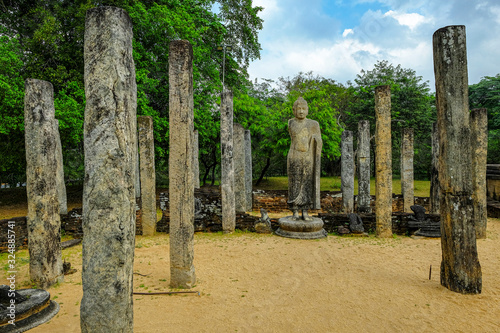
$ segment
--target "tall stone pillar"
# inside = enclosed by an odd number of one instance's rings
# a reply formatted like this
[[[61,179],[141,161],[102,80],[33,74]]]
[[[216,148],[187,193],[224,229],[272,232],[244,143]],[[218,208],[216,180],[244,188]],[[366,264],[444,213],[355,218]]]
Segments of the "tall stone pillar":
[[[245,136],[244,134],[245,144],[245,181],[246,203],[246,211],[251,211],[253,206],[252,182],[253,181],[252,172],[252,159],[251,138],[251,134],[250,130],[245,130]]]
[[[139,200],[140,200],[141,194],[140,174],[140,163],[139,150],[137,150],[136,153],[136,157],[135,174],[134,178],[135,182],[135,197]],[[139,147],[138,137],[137,135],[137,139],[136,146]]]
[[[54,133],[56,133],[56,145],[57,145],[56,149],[57,171],[57,187],[59,203],[60,209],[59,214],[67,214],[67,195],[64,177],[64,170],[63,161],[62,148],[59,131],[59,121],[56,119],[54,119]]]
[[[471,130],[472,162],[473,198],[473,221],[475,222],[476,234],[476,238],[482,239],[486,238],[487,220],[487,192],[486,175],[487,153],[488,142],[487,115],[487,109],[473,109],[470,114]]]
[[[468,96],[468,82],[465,26],[450,26],[437,30],[433,36],[433,47],[437,113],[439,136],[439,181],[441,193],[440,200],[442,261],[441,266],[441,284],[452,291],[464,293],[480,293],[482,286],[482,275],[477,253],[472,197],[473,193],[472,175],[472,157],[470,131],[470,122]]]
[[[401,145],[401,163],[400,161],[401,169],[401,188],[403,199],[403,211],[407,213],[412,213],[411,206],[414,205],[414,132],[413,128],[403,128],[402,132]]]
[[[170,262],[171,276],[170,287],[175,288],[192,288],[196,282],[195,269],[193,264],[194,254],[194,195],[193,162],[194,124],[193,78],[193,50],[191,44],[184,40],[177,40],[170,43],[169,58],[169,82],[170,86],[169,101],[170,108],[169,117],[170,130],[169,137],[170,150],[169,157],[169,189],[170,211]]]
[[[435,214],[440,214],[440,197],[438,164],[439,160],[439,134],[438,130],[437,123],[433,123],[432,134],[432,164],[430,186],[430,213]]]
[[[341,185],[342,197],[343,209],[344,213],[348,214],[353,212],[354,208],[354,168],[353,145],[353,135],[352,131],[344,130],[341,137]]]
[[[59,215],[58,166],[60,157],[57,150],[60,145],[58,132],[56,128],[53,88],[51,83],[33,79],[26,79],[25,84],[24,113],[26,158],[27,163],[26,176],[26,182],[28,205],[28,214],[27,219],[30,261],[29,265],[30,279],[41,288],[47,288],[56,283],[64,280],[61,250],[60,245],[60,228],[61,224]]]
[[[146,236],[155,235],[157,217],[156,206],[155,156],[154,143],[153,120],[151,116],[139,116],[137,121],[138,127],[138,136],[140,159],[140,171],[141,201],[142,223],[143,235]]]
[[[358,124],[358,146],[357,150],[358,164],[358,186],[357,207],[358,213],[371,213],[371,208],[370,203],[371,199],[370,194],[370,124],[368,120],[361,120]]]
[[[85,27],[84,50],[84,76],[86,100],[84,130],[85,176],[83,194],[83,258],[82,273],[83,295],[80,308],[81,332],[133,332],[133,263],[135,243],[135,173],[137,153],[137,121],[136,117],[137,91],[135,71],[132,50],[132,21],[124,10],[114,7],[97,7],[87,11]]]
[[[221,129],[221,185],[222,207],[222,227],[224,233],[232,233],[235,229],[236,218],[235,201],[234,186],[235,178],[233,160],[233,93],[229,91],[225,91],[222,93],[221,104],[221,119],[220,123]]]
[[[236,212],[245,212],[247,209],[247,200],[245,186],[246,188],[245,167],[245,139],[244,141],[245,130],[242,125],[235,123],[233,125],[233,153],[234,175],[234,186],[235,208]]]
[[[375,161],[376,175],[376,233],[377,237],[392,237],[392,156],[391,133],[391,99],[390,86],[378,86],[375,90],[375,106],[376,128],[375,138],[376,142],[376,157]]]
[[[199,166],[199,134],[198,130],[195,130],[194,133],[193,154],[193,169],[194,185],[195,189],[199,189],[200,187]]]

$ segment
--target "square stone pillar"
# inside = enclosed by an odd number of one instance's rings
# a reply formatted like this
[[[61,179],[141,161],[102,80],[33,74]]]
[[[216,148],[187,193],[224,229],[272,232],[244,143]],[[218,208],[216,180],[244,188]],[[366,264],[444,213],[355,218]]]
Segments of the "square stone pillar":
[[[403,212],[409,213],[413,212],[410,207],[414,205],[414,136],[414,132],[413,128],[403,128],[402,132],[401,145],[401,163],[400,161],[401,169],[401,188],[403,199]]]
[[[368,120],[361,120],[358,124],[358,146],[357,150],[358,170],[358,186],[357,207],[358,213],[371,213],[371,208],[370,203],[371,199],[370,192],[370,124]]]
[[[220,123],[221,139],[221,177],[222,223],[223,233],[230,233],[234,232],[236,223],[235,196],[234,187],[235,179],[233,159],[233,94],[229,91],[222,92],[221,103],[221,119]]]
[[[194,118],[193,83],[193,50],[191,44],[183,39],[171,42],[169,52],[169,143],[170,147],[169,160],[169,192],[170,226],[170,262],[171,276],[170,287],[175,288],[192,288],[196,281],[194,263],[194,191],[193,168]]]
[[[432,165],[431,169],[430,192],[430,213],[435,214],[440,214],[440,207],[439,209],[440,201],[439,174],[438,173],[439,151],[439,134],[437,126],[437,123],[433,123],[432,134]]]
[[[156,208],[156,192],[155,169],[155,158],[154,143],[153,120],[151,116],[139,116],[137,121],[138,125],[138,136],[140,159],[140,175],[141,197],[141,211],[143,235],[148,236],[154,235],[156,230],[157,213]]]
[[[246,211],[251,211],[253,207],[253,196],[252,187],[253,183],[252,170],[252,157],[251,138],[251,134],[250,130],[245,130],[245,137],[244,135],[245,143],[245,182],[246,204]]]
[[[486,238],[487,220],[487,194],[486,171],[488,140],[488,130],[487,126],[488,122],[487,115],[487,109],[473,109],[470,114],[471,128],[472,161],[473,189],[473,219],[476,229],[476,238],[481,239]]]
[[[354,164],[353,141],[353,135],[352,131],[344,130],[341,137],[341,186],[342,196],[343,212],[347,214],[354,212]]]
[[[391,131],[391,97],[390,86],[378,86],[375,90],[375,105],[376,127],[375,137],[376,143],[375,165],[376,173],[376,236],[385,238],[392,237],[392,154]]]

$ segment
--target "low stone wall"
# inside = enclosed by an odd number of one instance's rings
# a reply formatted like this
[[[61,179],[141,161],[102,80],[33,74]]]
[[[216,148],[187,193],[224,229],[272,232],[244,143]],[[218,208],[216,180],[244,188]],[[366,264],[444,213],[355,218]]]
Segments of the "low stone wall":
[[[287,199],[288,191],[284,190],[274,190],[266,191],[258,190],[253,192],[253,210],[259,210],[262,208],[269,212],[274,213],[286,211],[288,210]],[[340,191],[321,191],[321,210],[314,210],[310,213],[338,213],[342,211],[342,197]],[[403,209],[403,199],[401,195],[393,195],[393,199],[392,208],[393,212],[402,211]],[[428,212],[430,208],[430,201],[428,197],[415,197],[415,204],[423,206]],[[375,196],[371,196],[371,200],[370,205],[372,209],[372,212],[375,212]],[[354,198],[354,211],[357,211],[357,194]]]

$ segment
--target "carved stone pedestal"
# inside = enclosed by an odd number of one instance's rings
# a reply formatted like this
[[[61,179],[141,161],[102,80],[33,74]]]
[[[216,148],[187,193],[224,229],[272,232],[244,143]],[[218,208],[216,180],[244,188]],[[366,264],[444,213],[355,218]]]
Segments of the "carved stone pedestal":
[[[323,238],[327,236],[327,232],[323,228],[324,222],[319,218],[314,217],[310,217],[311,220],[305,220],[293,218],[293,216],[288,216],[279,219],[279,223],[280,227],[276,230],[276,234],[283,237],[301,239],[314,239]]]

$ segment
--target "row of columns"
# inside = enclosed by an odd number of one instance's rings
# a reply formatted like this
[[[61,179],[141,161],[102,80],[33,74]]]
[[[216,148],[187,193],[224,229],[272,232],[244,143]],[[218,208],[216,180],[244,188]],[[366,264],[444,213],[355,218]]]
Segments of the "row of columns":
[[[85,176],[83,200],[84,232],[83,247],[81,321],[82,332],[120,331],[129,332],[133,331],[132,274],[135,243],[135,214],[137,146],[136,98],[137,90],[132,52],[132,24],[127,12],[115,7],[99,7],[88,11],[86,19],[85,44],[85,79],[86,101],[84,135],[85,159]],[[476,205],[482,199],[479,189],[485,189],[482,176],[485,152],[484,134],[486,110],[480,110],[468,115],[467,68],[456,64],[466,64],[465,29],[460,27],[447,27],[437,31],[434,38],[439,151],[438,175],[442,229],[442,248],[441,283],[452,290],[469,293],[481,292],[481,272],[475,243],[477,226],[481,227],[486,213]],[[34,281],[44,288],[63,279],[59,236],[61,203],[57,177],[62,161],[53,104],[52,88],[42,81],[27,80],[25,102],[28,209],[30,248],[30,272]],[[188,41],[172,41],[169,52],[170,110],[169,198],[170,202],[170,258],[171,286],[175,288],[190,288],[197,282],[193,262],[194,182],[194,144],[192,67],[193,51]],[[380,86],[375,93],[376,129],[376,192],[377,236],[392,237],[392,198],[390,92],[389,86]],[[235,215],[234,188],[232,94],[224,91],[221,107],[223,230],[228,233],[234,231]],[[139,136],[152,134],[152,119],[140,118]],[[346,132],[342,150],[352,159],[352,133]],[[141,145],[141,159],[150,160],[154,150],[152,145]],[[364,152],[359,155],[360,173],[366,178],[365,168],[369,155]],[[141,177],[141,187],[152,193],[150,180]],[[154,165],[140,167],[144,174],[154,172]],[[351,191],[351,177],[345,183],[346,192]],[[344,206],[352,210],[353,202],[346,199]],[[366,129],[358,140],[366,144]],[[353,170],[353,164],[346,164],[346,170]],[[403,150],[410,149],[403,139]],[[110,35],[115,43],[108,43]],[[244,143],[241,151],[248,151]],[[368,127],[364,122],[359,128]]]

